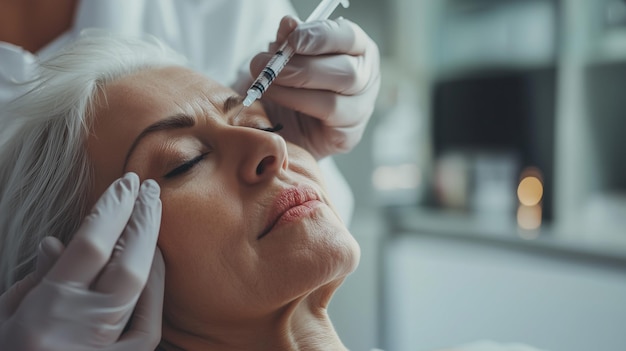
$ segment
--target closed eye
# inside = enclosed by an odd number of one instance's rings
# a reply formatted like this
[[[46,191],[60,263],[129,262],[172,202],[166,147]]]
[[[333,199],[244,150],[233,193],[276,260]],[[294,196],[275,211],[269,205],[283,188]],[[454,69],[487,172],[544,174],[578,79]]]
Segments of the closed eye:
[[[172,170],[165,175],[164,178],[169,179],[185,173],[189,171],[191,169],[208,155],[208,153],[204,153],[190,160],[185,162]]]
[[[164,175],[164,179],[170,179],[183,174],[187,172],[193,168],[197,164],[205,158],[209,153],[204,153],[190,160],[185,162]],[[277,132],[283,129],[283,124],[278,123],[272,127],[262,128],[257,129],[268,132],[273,132],[271,133]]]
[[[268,132],[277,132],[283,129],[283,125],[279,123],[278,123],[272,127],[264,128],[259,128],[260,130]]]

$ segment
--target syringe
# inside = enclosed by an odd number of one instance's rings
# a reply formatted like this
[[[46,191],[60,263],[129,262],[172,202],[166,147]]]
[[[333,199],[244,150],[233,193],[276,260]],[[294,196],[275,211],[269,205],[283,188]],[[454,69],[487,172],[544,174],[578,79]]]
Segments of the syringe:
[[[251,105],[255,100],[260,98],[287,63],[294,53],[294,49],[285,42],[281,46],[268,63],[251,86],[247,91],[247,95],[243,102],[242,109]],[[340,3],[346,9],[349,5],[349,0],[322,0],[320,3],[308,17],[305,22],[327,19]]]

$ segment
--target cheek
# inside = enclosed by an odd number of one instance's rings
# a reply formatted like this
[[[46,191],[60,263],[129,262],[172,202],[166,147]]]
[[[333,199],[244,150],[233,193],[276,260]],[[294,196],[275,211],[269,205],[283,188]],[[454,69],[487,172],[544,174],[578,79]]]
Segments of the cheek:
[[[168,274],[167,281],[175,281],[187,290],[200,288],[205,276],[215,280],[219,274],[223,274],[225,262],[240,255],[245,246],[246,225],[242,222],[243,210],[240,200],[233,196],[227,196],[224,190],[207,187],[184,186],[173,189],[163,188],[161,195],[163,207],[161,225],[158,243],[164,257]]]
[[[321,186],[324,191],[327,191],[323,177],[322,172],[317,162],[309,152],[293,144],[288,144],[287,149],[288,149],[289,165],[290,170],[294,171],[294,172],[304,176],[310,180]]]
[[[240,301],[249,301],[254,295],[248,290],[255,277],[252,267],[256,266],[255,261],[256,255],[247,240],[246,224],[242,220],[244,212],[240,202],[232,196],[225,198],[217,196],[200,196],[201,190],[185,193],[177,189],[175,195],[169,194],[167,190],[162,193],[163,210],[162,222],[158,244],[164,257],[166,268],[164,311],[165,315],[180,315],[221,318],[232,313],[241,306]]]
[[[159,245],[164,254],[175,260],[193,259],[197,264],[202,262],[200,255],[205,256],[213,251],[218,251],[228,245],[229,237],[224,234],[241,230],[237,227],[241,225],[239,220],[241,209],[231,197],[221,196],[218,191],[192,188],[188,190],[179,188],[173,190],[165,189],[162,193],[161,198],[163,205],[161,226],[159,240]]]

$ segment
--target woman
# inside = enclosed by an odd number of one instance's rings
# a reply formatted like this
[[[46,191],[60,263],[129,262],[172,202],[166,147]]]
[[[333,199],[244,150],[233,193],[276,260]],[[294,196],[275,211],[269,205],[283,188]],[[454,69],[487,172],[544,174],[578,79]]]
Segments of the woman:
[[[249,86],[253,78],[263,67],[277,46],[274,42],[266,53],[267,42],[288,40],[297,52],[262,100],[271,109],[273,118],[284,123],[297,121],[309,126],[299,135],[283,135],[289,139],[298,138],[316,156],[329,155],[352,148],[359,139],[372,112],[380,83],[379,54],[376,45],[360,28],[347,20],[325,21],[296,26],[297,20],[290,18],[280,19],[285,15],[296,16],[289,0],[132,0],[34,0],[24,1],[0,1],[0,107],[20,93],[25,81],[29,81],[36,59],[47,57],[74,40],[83,29],[95,27],[131,35],[149,34],[157,37],[190,59],[188,65],[241,92]],[[111,262],[94,260],[91,255],[69,255],[81,250],[67,250],[53,241],[47,240],[40,244],[41,268],[22,283],[11,285],[9,281],[0,281],[0,309],[0,327],[13,313],[23,297],[39,286],[40,279],[57,259],[70,260],[67,266],[94,267],[100,262],[100,269],[106,271],[130,267],[108,267]],[[350,189],[331,159],[327,157],[320,162],[338,209],[346,221],[350,220],[353,204]],[[162,264],[157,253],[148,286],[142,293],[141,286],[133,292],[142,294],[133,318],[138,326],[142,320],[153,320],[155,316],[139,313],[156,309],[159,299],[149,297],[162,294],[162,285],[159,281]],[[114,231],[131,213],[101,211],[96,205],[93,216],[99,219],[93,229],[108,233],[107,247],[116,242],[123,231]],[[92,311],[105,311],[97,294],[92,294],[90,305],[85,297],[73,308],[77,317],[72,329],[101,318]],[[67,335],[52,319],[37,334],[37,339],[52,334]],[[148,330],[142,328],[130,329],[138,335],[137,342],[158,338],[160,328]],[[0,232],[0,272],[15,253],[2,251],[3,240]],[[127,255],[151,253],[152,241],[142,246],[130,247]],[[138,221],[132,221],[136,229],[145,229],[143,236],[150,237],[152,224]],[[106,289],[110,294],[113,287],[117,287],[116,294],[122,299],[132,288],[115,284]],[[126,351],[138,349],[132,342],[128,348],[106,348],[106,350]],[[66,295],[65,305],[69,307],[77,299]],[[48,295],[42,295],[41,304],[49,300]],[[58,206],[76,206],[59,201]],[[136,307],[129,304],[126,308],[129,313]],[[63,281],[72,277],[57,276]],[[3,271],[0,276],[7,276],[9,272]],[[32,248],[40,243],[30,242]],[[66,351],[64,346],[54,350]],[[37,218],[26,218],[29,223]],[[4,341],[0,332],[0,345]],[[79,350],[87,349],[77,344]]]
[[[149,190],[159,182],[162,216],[158,242],[166,265],[166,284],[163,311],[163,350],[344,350],[325,311],[330,298],[346,276],[356,268],[359,256],[358,246],[329,202],[314,156],[280,136],[280,126],[272,124],[259,102],[235,118],[241,98],[235,92],[199,74],[181,67],[179,59],[164,47],[134,40],[100,36],[79,40],[69,51],[45,63],[36,88],[18,101],[11,111],[14,118],[2,126],[13,134],[2,147],[2,163],[23,160],[1,170],[1,209],[9,211],[3,218],[2,231],[26,213],[45,228],[29,228],[13,236],[22,237],[49,233],[66,241],[65,234],[74,232],[87,212],[111,182],[129,172],[135,172]],[[16,196],[39,198],[39,204],[65,203],[77,205],[60,207],[32,204],[32,208],[18,208],[25,203],[14,201]],[[35,254],[33,246],[23,245],[14,247],[27,262]],[[121,184],[139,188],[129,174]],[[62,193],[71,186],[75,191]],[[21,275],[33,269],[31,264]]]

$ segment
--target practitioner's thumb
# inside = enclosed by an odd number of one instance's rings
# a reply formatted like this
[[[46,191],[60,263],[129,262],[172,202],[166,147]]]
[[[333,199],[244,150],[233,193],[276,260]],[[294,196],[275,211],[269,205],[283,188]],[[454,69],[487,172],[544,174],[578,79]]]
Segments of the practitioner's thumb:
[[[35,273],[37,280],[41,280],[53,266],[62,254],[65,248],[64,246],[57,238],[48,236],[43,239],[38,247],[37,262]]]
[[[297,18],[290,16],[284,16],[281,21],[276,36],[276,40],[269,45],[268,49],[271,54],[273,54],[279,49],[281,45],[285,43],[290,35],[298,25],[301,22]]]

